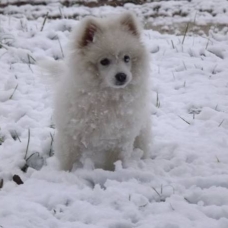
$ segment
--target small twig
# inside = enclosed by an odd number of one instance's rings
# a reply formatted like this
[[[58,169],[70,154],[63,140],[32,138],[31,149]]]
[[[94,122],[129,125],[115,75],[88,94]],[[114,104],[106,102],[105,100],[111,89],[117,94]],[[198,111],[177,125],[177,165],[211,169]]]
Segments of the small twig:
[[[6,53],[7,55],[8,50],[4,52],[0,57],[1,59]]]
[[[220,163],[220,161],[216,155],[217,162]]]
[[[197,11],[196,11],[193,23],[195,24],[197,15]]]
[[[222,125],[225,120],[224,118],[218,126],[219,127]]]
[[[49,14],[49,12],[47,12],[47,14],[45,16],[42,26],[40,31],[42,32],[44,27]]]
[[[161,194],[153,187],[152,188],[157,194],[161,199]]]
[[[20,143],[21,141],[17,132],[16,130],[15,133],[15,134],[17,138],[19,141]]]
[[[39,152],[35,152],[31,154],[26,160],[26,162],[33,156],[36,154],[40,155],[39,154]]]
[[[183,64],[185,68],[186,71],[187,69],[187,68],[184,61],[183,60]]]
[[[205,50],[206,49],[207,50],[209,44],[210,38],[208,36],[208,41],[207,42]]]
[[[34,62],[35,64],[36,60],[29,54],[28,53],[29,58],[31,58]]]
[[[2,47],[7,50],[8,50],[8,47],[2,44],[2,42],[0,42],[0,49]]]
[[[174,42],[173,44],[173,40],[171,40],[171,42],[173,49],[175,49]]]
[[[4,136],[0,136],[0,145],[2,145],[3,141],[4,143],[5,137]]]
[[[172,205],[173,204],[169,203],[172,210],[174,211],[175,210]]]
[[[2,178],[0,181],[0,189],[3,188],[3,187],[4,182]]]
[[[193,119],[195,119],[195,112],[193,112]]]
[[[173,190],[173,194],[175,194],[175,188],[171,185],[167,184],[169,185],[165,185],[164,187],[171,187]]]
[[[147,203],[143,204],[145,205],[138,206],[141,208],[145,207],[149,204]]]
[[[26,160],[27,155],[30,141],[30,129],[28,129],[28,141],[26,149],[26,152],[24,158],[26,161],[27,159]]]
[[[160,65],[158,65],[158,74],[160,74]]]
[[[157,95],[156,106],[158,108],[160,108],[160,102],[158,93],[157,91]]]
[[[13,96],[18,87],[18,83],[16,86],[17,87],[15,87],[13,92],[9,98],[10,99],[12,99]]]
[[[188,203],[192,203],[185,197],[184,198]]]
[[[59,5],[59,11],[62,19],[63,18],[64,18],[61,7]]]
[[[185,32],[184,35],[182,42],[182,44],[184,44],[185,38],[188,31],[189,25],[189,21],[186,26]]]
[[[212,74],[215,74],[216,71],[215,70],[217,66],[216,64],[212,71]]]
[[[30,56],[28,53],[27,57],[28,55],[28,64],[29,68],[33,74],[33,71],[31,67]]]
[[[52,147],[54,139],[52,134],[50,132],[51,140],[50,149],[49,154],[50,158],[52,155]]]
[[[190,125],[191,124],[180,116],[178,114],[179,119],[180,118],[185,122]]]
[[[172,73],[174,80],[176,79],[173,71],[172,72]]]
[[[59,37],[57,37],[57,39],[59,43],[60,48],[61,50],[62,56],[64,59],[64,55],[61,43],[59,39]]]

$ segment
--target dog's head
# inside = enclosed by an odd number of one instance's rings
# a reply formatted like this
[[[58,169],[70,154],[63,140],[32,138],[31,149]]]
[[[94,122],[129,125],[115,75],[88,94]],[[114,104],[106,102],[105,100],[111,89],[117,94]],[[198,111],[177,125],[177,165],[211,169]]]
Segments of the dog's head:
[[[140,30],[137,22],[134,16],[130,13],[125,13],[117,17],[111,17],[100,19],[91,17],[84,19],[78,32],[76,42],[78,52],[88,70],[92,71],[92,74],[99,78],[101,85],[105,87],[119,88],[123,88],[133,81],[134,78],[135,68],[140,63],[144,50],[140,41]]]

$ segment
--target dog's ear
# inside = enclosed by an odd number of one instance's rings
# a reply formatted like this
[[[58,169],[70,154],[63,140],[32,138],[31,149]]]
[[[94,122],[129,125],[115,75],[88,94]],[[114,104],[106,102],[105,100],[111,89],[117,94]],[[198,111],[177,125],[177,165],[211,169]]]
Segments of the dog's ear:
[[[94,37],[96,33],[99,29],[97,24],[95,20],[93,18],[89,18],[84,21],[83,29],[82,34],[82,35],[79,41],[79,47],[83,48],[84,47],[88,45],[94,41]]]
[[[128,12],[123,14],[120,20],[120,23],[124,26],[125,26],[126,29],[134,35],[138,37],[140,37],[140,29],[137,21],[135,16],[132,13]]]

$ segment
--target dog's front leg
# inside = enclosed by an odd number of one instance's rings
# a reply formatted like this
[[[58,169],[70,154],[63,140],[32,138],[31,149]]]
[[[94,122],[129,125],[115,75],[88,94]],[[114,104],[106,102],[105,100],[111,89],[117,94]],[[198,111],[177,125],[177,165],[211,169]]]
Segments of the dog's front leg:
[[[81,152],[80,154],[80,150],[78,147],[76,143],[72,138],[68,136],[68,138],[66,135],[57,133],[56,138],[55,149],[55,153],[60,165],[60,169],[63,170],[67,171],[71,171],[73,167],[74,163],[78,162],[80,158]]]
[[[114,148],[111,149],[106,152],[106,159],[104,164],[103,167],[106,170],[114,171],[115,170],[115,166],[114,163],[119,160],[121,160],[123,164],[124,168],[125,167],[127,163],[130,159],[131,155],[133,151],[133,140],[125,139],[126,142],[122,142],[122,145],[120,142],[120,145],[118,147]]]
[[[151,154],[151,143],[152,139],[151,132],[151,125],[148,125],[148,126],[142,129],[140,133],[136,138],[134,144],[134,148],[137,148],[142,150],[143,152],[143,158],[149,158]]]
[[[134,139],[126,139],[126,143],[124,143],[120,151],[121,151],[120,154],[119,158],[122,162],[123,163],[123,167],[126,167],[128,163],[129,162],[133,152]]]

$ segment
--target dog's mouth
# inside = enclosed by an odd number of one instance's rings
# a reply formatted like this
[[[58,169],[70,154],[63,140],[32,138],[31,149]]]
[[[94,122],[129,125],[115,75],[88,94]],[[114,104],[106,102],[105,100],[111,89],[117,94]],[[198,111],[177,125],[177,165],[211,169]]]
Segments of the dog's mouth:
[[[112,86],[113,88],[118,89],[125,88],[128,84],[128,82],[127,82],[123,84],[116,84]]]
[[[123,86],[128,83],[126,82],[120,82],[116,81],[115,84],[115,86],[120,87],[118,86]]]

